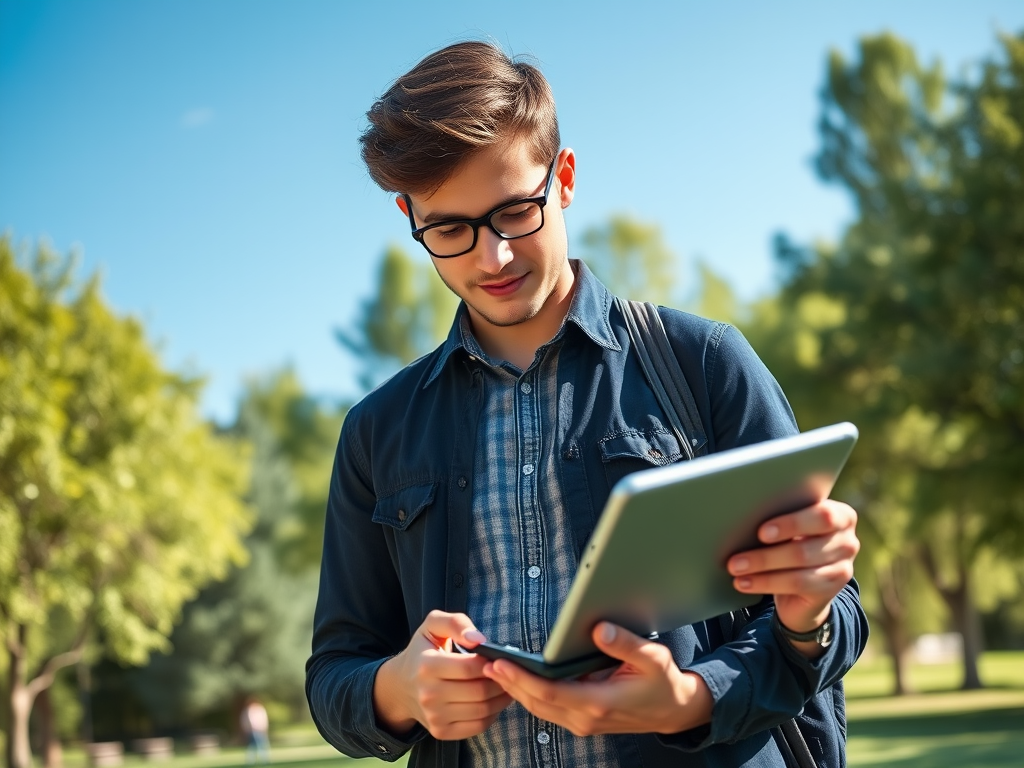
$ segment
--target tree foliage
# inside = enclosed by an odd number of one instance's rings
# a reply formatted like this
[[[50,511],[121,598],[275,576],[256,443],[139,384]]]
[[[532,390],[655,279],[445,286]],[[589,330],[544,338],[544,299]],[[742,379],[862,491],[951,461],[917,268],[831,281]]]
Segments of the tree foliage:
[[[208,586],[184,608],[182,619],[171,636],[173,652],[154,655],[147,667],[121,672],[108,668],[101,694],[106,716],[103,727],[112,733],[123,732],[131,720],[129,708],[145,713],[143,732],[207,726],[233,731],[241,703],[250,693],[294,716],[304,709],[303,680],[315,604],[328,481],[343,410],[308,396],[292,370],[281,370],[248,382],[231,435],[252,447],[250,486],[245,498],[256,514],[255,525],[244,543],[252,556],[245,566],[234,568],[225,580]],[[116,688],[131,690],[131,697],[107,694]]]
[[[582,258],[597,276],[615,293],[625,298],[669,306],[673,305],[677,262],[675,255],[664,243],[660,227],[623,214],[614,214],[605,224],[588,228],[581,237]]]
[[[55,670],[79,660],[89,643],[99,643],[111,657],[130,664],[143,663],[153,649],[164,649],[182,605],[210,580],[224,577],[230,564],[246,559],[241,537],[250,526],[250,513],[239,498],[246,479],[244,455],[238,443],[219,438],[196,416],[199,382],[165,371],[136,320],[116,316],[103,302],[97,278],[75,285],[71,260],[57,257],[43,244],[23,267],[7,237],[0,239],[0,531],[0,627],[9,653],[10,717],[7,763],[13,768],[28,768],[27,721],[35,697],[52,683]]]
[[[392,245],[384,251],[374,296],[363,304],[352,331],[337,329],[335,338],[359,358],[364,368],[360,381],[367,390],[403,366],[433,349],[447,335],[458,299],[442,282],[431,264],[415,262],[400,246]]]
[[[963,80],[948,82],[940,66],[922,67],[910,46],[889,34],[864,39],[854,63],[832,53],[823,98],[822,149],[817,161],[822,178],[846,187],[856,203],[857,217],[835,248],[800,249],[780,240],[778,252],[790,275],[780,301],[795,310],[785,341],[794,374],[811,372],[823,391],[807,398],[827,420],[840,414],[859,423],[876,466],[864,530],[877,537],[879,564],[906,557],[929,574],[965,641],[965,686],[979,686],[976,663],[981,641],[975,603],[979,563],[1019,557],[1024,540],[1024,489],[1019,470],[1024,464],[1024,37],[1002,37],[1000,52]]]

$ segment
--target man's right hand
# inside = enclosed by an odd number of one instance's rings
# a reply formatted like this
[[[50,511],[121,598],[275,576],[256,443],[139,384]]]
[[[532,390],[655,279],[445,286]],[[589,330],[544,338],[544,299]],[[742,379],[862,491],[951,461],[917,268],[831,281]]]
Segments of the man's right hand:
[[[407,732],[419,721],[435,738],[442,740],[464,739],[482,733],[513,700],[497,683],[483,675],[486,659],[475,654],[462,654],[454,651],[453,642],[470,650],[485,640],[467,616],[434,610],[427,616],[402,652],[386,661],[378,670],[373,687],[373,703],[379,721],[388,730],[397,735]]]

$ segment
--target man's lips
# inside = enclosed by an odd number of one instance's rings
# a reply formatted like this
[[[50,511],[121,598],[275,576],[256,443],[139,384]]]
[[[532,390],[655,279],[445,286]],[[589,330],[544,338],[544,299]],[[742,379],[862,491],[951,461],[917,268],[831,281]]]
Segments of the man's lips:
[[[477,286],[492,296],[503,296],[508,295],[514,292],[522,285],[528,275],[526,274],[520,276],[502,280],[503,281],[483,284],[483,282]]]

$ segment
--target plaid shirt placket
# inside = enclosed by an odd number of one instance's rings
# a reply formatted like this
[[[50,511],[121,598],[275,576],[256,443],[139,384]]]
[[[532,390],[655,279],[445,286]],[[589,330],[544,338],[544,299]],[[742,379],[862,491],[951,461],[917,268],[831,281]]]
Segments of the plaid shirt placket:
[[[485,402],[477,439],[469,575],[468,614],[482,632],[493,640],[515,644],[534,652],[541,651],[575,571],[575,559],[569,535],[569,521],[562,506],[551,436],[555,434],[559,336],[541,351],[540,360],[520,375],[514,367],[489,361],[464,326],[464,342],[468,351],[485,365]],[[544,768],[618,765],[611,737],[580,738],[563,729],[536,718],[516,703],[506,709],[486,732],[468,740],[463,754],[475,768],[529,765]]]

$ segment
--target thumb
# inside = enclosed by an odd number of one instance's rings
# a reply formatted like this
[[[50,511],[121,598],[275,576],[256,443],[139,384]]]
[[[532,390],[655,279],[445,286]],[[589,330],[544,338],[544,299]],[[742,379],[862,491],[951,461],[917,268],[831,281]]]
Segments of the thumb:
[[[436,646],[451,651],[449,641],[453,640],[464,645],[475,646],[484,639],[467,615],[460,613],[449,613],[436,610],[430,612],[421,625],[420,634]]]
[[[645,651],[653,642],[609,622],[600,622],[593,631],[592,637],[599,650],[607,655],[636,667],[649,667],[654,662]]]

